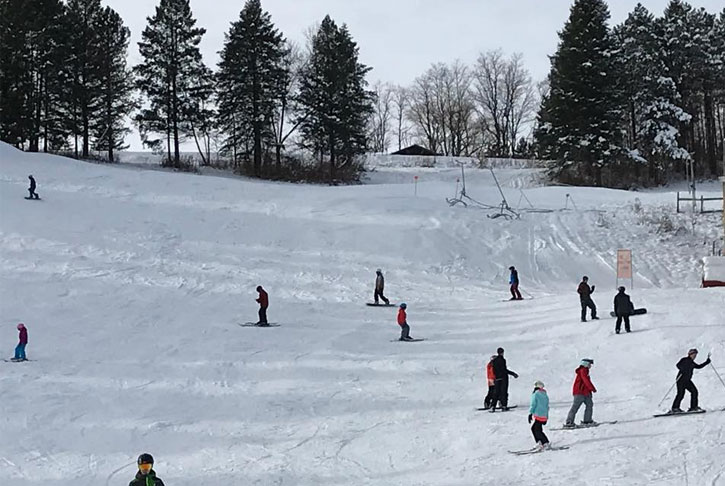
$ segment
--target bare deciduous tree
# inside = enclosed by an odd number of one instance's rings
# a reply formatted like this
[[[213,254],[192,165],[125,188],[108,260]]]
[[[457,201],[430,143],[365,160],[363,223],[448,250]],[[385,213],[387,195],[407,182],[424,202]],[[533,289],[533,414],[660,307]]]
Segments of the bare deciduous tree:
[[[380,153],[387,152],[390,144],[390,136],[391,122],[393,114],[392,110],[393,98],[393,88],[388,84],[379,81],[373,85],[372,89],[375,95],[374,106],[374,112],[371,117],[370,122],[370,140],[372,151]]]
[[[396,126],[397,150],[402,150],[403,147],[408,145],[409,141],[408,139],[409,127],[407,124],[406,113],[410,104],[410,90],[402,86],[395,86],[392,91],[392,100],[394,107],[394,119]]]

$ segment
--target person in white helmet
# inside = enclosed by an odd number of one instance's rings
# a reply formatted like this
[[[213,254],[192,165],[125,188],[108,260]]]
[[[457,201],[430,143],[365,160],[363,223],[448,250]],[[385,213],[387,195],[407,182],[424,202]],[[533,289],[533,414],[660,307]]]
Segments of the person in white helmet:
[[[532,424],[531,430],[538,448],[543,449],[549,447],[549,441],[543,430],[543,426],[547,424],[549,411],[549,398],[542,381],[537,380],[534,384],[534,389],[531,396],[528,420],[529,424]]]

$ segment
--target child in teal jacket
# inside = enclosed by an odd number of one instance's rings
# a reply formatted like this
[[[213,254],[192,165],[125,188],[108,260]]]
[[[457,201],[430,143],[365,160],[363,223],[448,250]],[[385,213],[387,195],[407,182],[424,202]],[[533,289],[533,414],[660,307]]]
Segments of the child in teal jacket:
[[[534,390],[531,396],[528,420],[530,424],[533,422],[531,429],[538,448],[543,449],[549,447],[549,441],[543,430],[543,426],[548,422],[549,406],[549,399],[546,391],[544,387],[544,383],[540,381],[536,381],[534,385]]]

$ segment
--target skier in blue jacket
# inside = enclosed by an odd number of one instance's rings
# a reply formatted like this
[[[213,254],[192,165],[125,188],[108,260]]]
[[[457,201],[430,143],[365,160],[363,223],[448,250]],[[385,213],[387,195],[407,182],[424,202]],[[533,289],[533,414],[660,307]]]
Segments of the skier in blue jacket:
[[[519,280],[518,273],[514,266],[509,266],[510,273],[510,277],[509,281],[510,285],[510,289],[512,296],[511,300],[523,300],[520,291],[518,290],[519,284]]]
[[[534,390],[531,396],[529,413],[528,418],[528,422],[533,424],[531,428],[538,449],[542,450],[549,447],[549,441],[543,430],[543,425],[547,425],[549,410],[549,399],[546,391],[544,387],[544,383],[540,381],[536,381],[534,385]]]

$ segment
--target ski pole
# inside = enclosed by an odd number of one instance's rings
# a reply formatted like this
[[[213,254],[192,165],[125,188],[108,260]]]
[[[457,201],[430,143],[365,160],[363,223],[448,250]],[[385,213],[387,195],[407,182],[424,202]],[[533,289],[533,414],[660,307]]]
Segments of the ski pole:
[[[713,365],[711,361],[710,365],[715,373],[719,379],[722,385],[725,387],[725,382],[719,374],[717,370]]]
[[[660,402],[659,402],[657,407],[661,406],[661,405],[665,400],[674,387],[675,387],[681,376],[679,373],[676,380],[668,390],[667,392]]]

